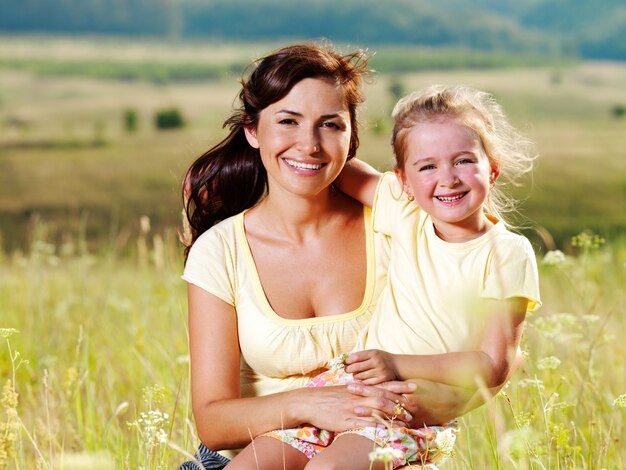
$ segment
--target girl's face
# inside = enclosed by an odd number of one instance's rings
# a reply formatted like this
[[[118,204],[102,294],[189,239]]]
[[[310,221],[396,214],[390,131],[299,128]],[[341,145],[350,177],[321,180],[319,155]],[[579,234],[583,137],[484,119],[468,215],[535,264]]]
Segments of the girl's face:
[[[416,203],[430,214],[437,233],[443,240],[458,241],[474,238],[486,231],[489,225],[488,219],[483,215],[483,209],[490,187],[495,181],[499,173],[497,167],[489,162],[479,139],[474,131],[458,123],[455,119],[446,117],[440,120],[418,124],[411,128],[407,136],[406,145],[406,157],[403,171],[397,171],[398,176],[406,191],[414,196]]]
[[[343,168],[347,159],[351,135],[350,117],[341,88],[327,80],[309,78],[298,82],[284,98],[270,105],[260,112],[257,128],[245,128],[246,136],[250,145],[260,150],[261,157],[268,174],[269,193],[284,192],[304,197],[312,197],[327,189]]]

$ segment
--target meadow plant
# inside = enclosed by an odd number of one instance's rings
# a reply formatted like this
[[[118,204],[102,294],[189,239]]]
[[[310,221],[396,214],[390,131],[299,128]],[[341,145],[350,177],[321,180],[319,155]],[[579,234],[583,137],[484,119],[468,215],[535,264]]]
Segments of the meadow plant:
[[[173,468],[188,458],[198,444],[191,409],[184,282],[179,281],[183,258],[176,237],[156,232],[145,219],[137,237],[142,237],[146,252],[124,257],[119,252],[92,254],[80,237],[51,243],[46,227],[34,228],[28,253],[6,253],[0,262],[0,337],[6,345],[0,353],[1,403],[0,424],[0,468]],[[522,344],[524,363],[506,387],[488,404],[460,418],[455,447],[441,469],[496,468],[505,469],[626,468],[626,451],[623,444],[626,385],[621,365],[626,354],[626,343],[617,340],[626,330],[623,287],[626,283],[626,240],[605,242],[587,231],[572,244],[543,257],[539,264],[543,307],[528,317]],[[394,450],[386,448],[371,453],[372,460],[387,462]]]
[[[529,315],[523,340],[524,364],[505,388],[497,395],[494,406],[483,407],[461,418],[461,432],[452,465],[458,468],[482,468],[486,465],[495,468],[623,468],[626,464],[622,441],[625,429],[623,423],[624,390],[626,386],[621,368],[613,369],[612,364],[620,364],[626,353],[625,345],[615,341],[615,333],[625,330],[624,319],[618,313],[624,304],[623,292],[619,286],[624,284],[626,270],[619,246],[608,246],[603,238],[585,230],[572,238],[570,256],[557,249],[546,253],[539,265],[544,305],[539,311]],[[476,444],[485,440],[486,447]]]

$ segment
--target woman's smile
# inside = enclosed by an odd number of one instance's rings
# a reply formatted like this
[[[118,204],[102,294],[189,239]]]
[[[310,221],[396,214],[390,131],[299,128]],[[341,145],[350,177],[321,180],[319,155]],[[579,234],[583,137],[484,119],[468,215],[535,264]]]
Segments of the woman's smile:
[[[274,193],[278,190],[309,198],[323,191],[328,191],[332,182],[336,179],[346,162],[351,138],[350,116],[341,88],[331,81],[314,78],[307,78],[297,83],[285,97],[267,107],[261,112],[256,128],[246,128],[246,136],[250,144],[259,150],[268,175],[269,194]]]

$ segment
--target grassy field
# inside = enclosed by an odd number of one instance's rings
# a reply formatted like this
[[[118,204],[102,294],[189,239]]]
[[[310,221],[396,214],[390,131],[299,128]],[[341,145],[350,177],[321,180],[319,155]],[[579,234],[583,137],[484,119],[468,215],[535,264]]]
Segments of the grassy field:
[[[181,259],[174,232],[149,231],[134,239],[137,255],[120,257],[114,250],[93,257],[79,239],[58,249],[42,237],[46,228],[40,226],[30,253],[5,255],[0,264],[0,371],[3,387],[0,416],[0,468],[106,469],[111,468],[174,468],[197,443],[191,417],[187,350],[185,289],[179,278]],[[540,265],[543,308],[528,319],[523,345],[525,364],[506,388],[493,402],[461,418],[457,449],[444,468],[562,469],[566,468],[611,469],[626,468],[624,416],[626,412],[626,379],[622,365],[626,347],[621,338],[626,330],[623,287],[626,280],[626,241],[601,244],[584,235],[573,256],[548,258]]]
[[[262,46],[248,49],[245,45],[164,46],[106,41],[52,41],[0,38],[0,61],[36,61],[46,58],[78,76],[0,67],[0,221],[4,250],[28,249],[30,220],[38,216],[49,222],[58,242],[83,225],[91,244],[124,244],[129,232],[137,232],[136,218],[146,213],[158,228],[173,227],[179,219],[179,181],[188,164],[222,135],[221,124],[232,105],[237,89],[237,75],[215,80],[156,83],[148,80],[102,80],[80,75],[71,64],[116,58],[119,63],[143,63],[148,56],[152,62],[172,67],[193,63],[238,66],[263,51]],[[622,215],[626,194],[626,117],[616,118],[611,111],[626,104],[626,65],[613,63],[585,63],[563,67],[555,67],[454,70],[377,75],[366,87],[367,101],[363,110],[360,157],[385,170],[391,166],[389,140],[389,112],[395,100],[388,90],[392,81],[407,91],[433,83],[464,83],[492,91],[502,103],[514,122],[535,140],[540,157],[531,182],[514,191],[524,202],[520,209],[526,218],[524,225],[544,227],[560,244],[585,227],[612,238],[626,230],[626,221]],[[188,125],[179,131],[157,132],[154,126],[155,111],[171,106],[180,109]],[[138,131],[131,133],[124,131],[123,114],[130,109],[138,114]],[[116,241],[110,238],[118,229],[123,233]]]
[[[185,285],[179,278],[182,262],[176,231],[180,215],[179,191],[181,176],[191,161],[224,133],[220,127],[237,91],[236,75],[202,81],[106,80],[75,72],[68,75],[10,64],[106,61],[128,62],[149,60],[170,67],[197,62],[215,66],[242,63],[266,50],[263,45],[157,45],[114,41],[76,41],[0,38],[0,376],[2,386],[0,416],[0,468],[174,468],[197,443],[189,403]],[[626,119],[613,116],[616,105],[626,105],[626,63],[584,63],[560,67],[471,69],[379,75],[367,85],[367,102],[362,114],[361,157],[382,169],[391,167],[388,114],[394,101],[388,89],[395,82],[407,91],[433,83],[465,83],[494,92],[513,120],[535,140],[540,156],[532,180],[517,190],[528,233],[542,260],[547,251],[558,248],[568,255],[554,263],[540,264],[543,308],[528,320],[524,342],[526,363],[504,392],[489,405],[464,416],[454,457],[442,468],[626,469],[625,433],[626,379],[621,362],[626,355],[623,287],[626,280],[626,218]],[[155,111],[168,107],[180,108],[188,124],[183,129],[157,132],[153,124]],[[122,116],[127,109],[138,111],[138,131],[126,132]],[[583,236],[575,247],[570,237],[589,229],[608,240],[603,245]]]

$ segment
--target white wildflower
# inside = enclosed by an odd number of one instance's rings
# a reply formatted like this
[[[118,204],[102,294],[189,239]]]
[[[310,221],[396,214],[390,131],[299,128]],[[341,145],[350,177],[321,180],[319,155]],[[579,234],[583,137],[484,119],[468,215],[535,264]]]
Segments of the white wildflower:
[[[450,455],[453,451],[456,439],[456,435],[455,430],[451,428],[448,428],[436,434],[435,443],[437,447],[442,453],[446,455]]]
[[[384,463],[388,463],[393,462],[394,459],[399,459],[403,458],[404,454],[401,450],[389,447],[377,447],[375,450],[369,453],[369,459],[371,462],[380,461]]]
[[[550,404],[547,408],[546,406],[546,410],[558,410],[576,407],[576,403],[574,402],[557,402],[553,404]]]
[[[8,338],[14,334],[19,332],[20,331],[14,328],[0,328],[0,336],[4,338]]]
[[[582,318],[585,322],[589,323],[593,323],[597,322],[600,318],[598,315],[592,314],[585,314],[587,315],[583,315]]]
[[[613,401],[613,406],[619,408],[626,408],[626,394],[622,394]]]
[[[344,353],[332,358],[329,362],[329,368],[330,370],[334,370],[343,369],[345,366],[345,360],[348,356],[348,354]]]
[[[566,259],[565,255],[562,251],[558,250],[550,250],[544,256],[541,263],[545,265],[552,266],[558,265],[564,263]]]
[[[557,357],[553,356],[549,356],[542,359],[538,362],[537,367],[542,370],[553,369],[554,369],[558,368],[561,363],[561,360]]]
[[[518,459],[528,454],[528,452],[537,447],[540,442],[540,437],[539,433],[530,427],[525,426],[523,427],[506,432],[499,440],[498,449],[501,455],[509,455],[514,458]]]
[[[175,362],[178,364],[187,364],[190,362],[190,358],[189,355],[185,354],[187,355],[180,355],[176,357]]]
[[[534,379],[527,378],[523,379],[518,382],[518,386],[524,388],[534,387],[540,390],[544,390],[544,386],[543,382],[539,379]]]

